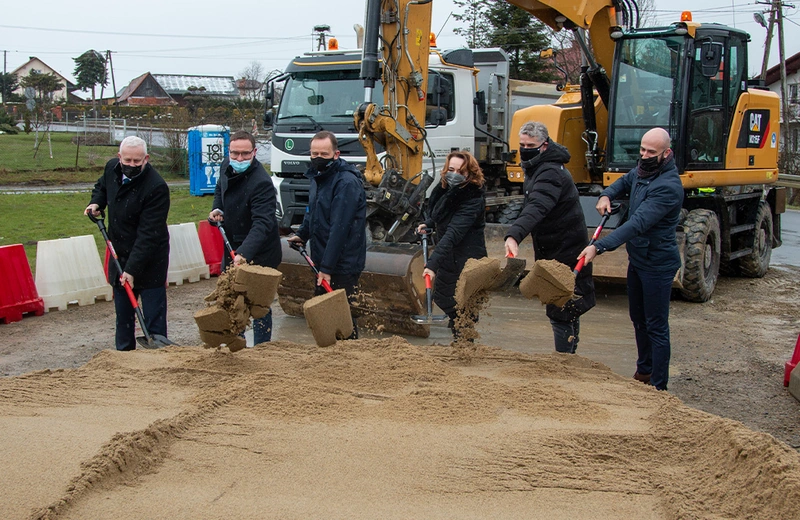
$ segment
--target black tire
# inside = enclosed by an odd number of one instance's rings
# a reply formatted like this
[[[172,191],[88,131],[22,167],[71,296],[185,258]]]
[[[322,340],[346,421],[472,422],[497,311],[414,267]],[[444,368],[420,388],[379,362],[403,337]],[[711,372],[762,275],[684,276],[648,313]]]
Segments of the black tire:
[[[768,203],[761,201],[757,210],[752,248],[753,252],[745,256],[738,259],[738,271],[743,276],[753,278],[760,278],[764,276],[768,270],[771,257],[773,234],[773,224],[771,212]]]
[[[714,291],[719,274],[721,245],[719,220],[713,211],[702,209],[695,209],[688,214],[684,224],[684,229],[686,236],[686,245],[684,261],[684,268],[681,293],[685,299],[695,302],[704,302],[709,300]]]
[[[514,222],[518,217],[521,211],[523,205],[522,202],[513,202],[503,208],[498,218],[498,222],[502,224],[509,224]]]

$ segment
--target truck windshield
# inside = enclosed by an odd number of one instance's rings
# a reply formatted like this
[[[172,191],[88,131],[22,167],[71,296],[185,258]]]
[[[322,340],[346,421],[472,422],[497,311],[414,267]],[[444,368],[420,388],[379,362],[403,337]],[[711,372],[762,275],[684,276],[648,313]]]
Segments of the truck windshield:
[[[315,123],[319,125],[348,123],[352,124],[352,120],[355,110],[364,100],[364,91],[363,80],[359,79],[359,70],[344,70],[342,71],[321,71],[296,74],[288,80],[283,93],[277,118],[278,122],[293,123],[311,124]],[[381,86],[377,83],[374,96],[375,103],[382,103]]]
[[[612,89],[609,149],[609,166],[632,167],[639,157],[639,148],[642,135],[652,127],[663,127],[675,138],[676,125],[675,118],[678,113],[678,102],[681,98],[682,79],[684,75],[684,52],[685,38],[677,36],[650,36],[646,38],[625,39],[618,43],[615,83]]]

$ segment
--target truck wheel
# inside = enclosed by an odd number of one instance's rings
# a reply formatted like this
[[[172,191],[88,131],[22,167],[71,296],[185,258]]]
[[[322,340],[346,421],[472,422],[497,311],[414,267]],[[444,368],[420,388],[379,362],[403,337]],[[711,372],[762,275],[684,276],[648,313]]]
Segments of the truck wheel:
[[[761,201],[759,205],[756,216],[753,242],[752,246],[753,252],[739,259],[739,271],[742,276],[753,278],[760,278],[764,276],[768,269],[771,257],[773,234],[772,235],[773,225],[771,213],[768,203]]]
[[[500,224],[509,224],[514,222],[518,217],[522,208],[523,204],[520,202],[513,202],[501,210],[498,220]]]
[[[681,293],[686,300],[697,302],[704,302],[711,298],[718,278],[720,263],[720,231],[719,220],[713,211],[702,209],[697,209],[690,211],[684,223],[684,228],[686,235],[686,246],[684,260],[684,269]]]

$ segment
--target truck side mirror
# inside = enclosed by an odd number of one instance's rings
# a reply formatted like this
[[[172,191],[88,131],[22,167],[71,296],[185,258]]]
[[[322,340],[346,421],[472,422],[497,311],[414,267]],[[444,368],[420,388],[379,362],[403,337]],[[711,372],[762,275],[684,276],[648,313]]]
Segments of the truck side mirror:
[[[706,78],[712,78],[720,72],[720,65],[722,61],[723,44],[719,42],[709,42],[707,41],[702,44],[700,57],[702,73]]]
[[[265,111],[263,119],[265,128],[269,128],[273,126],[274,122],[274,114],[271,108],[266,108]]]
[[[273,81],[269,81],[267,85],[265,94],[266,106],[270,107],[274,104],[275,90]]]
[[[486,109],[486,96],[485,91],[481,90],[477,91],[473,102],[476,108],[477,118],[478,123],[482,125],[486,124],[488,120],[488,115]]]

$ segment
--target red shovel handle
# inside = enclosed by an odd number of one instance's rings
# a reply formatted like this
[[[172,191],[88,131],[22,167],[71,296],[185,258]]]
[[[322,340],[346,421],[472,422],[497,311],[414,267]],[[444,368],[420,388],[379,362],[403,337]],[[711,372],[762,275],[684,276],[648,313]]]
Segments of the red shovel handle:
[[[426,289],[432,289],[432,284],[430,275],[426,273],[424,276]]]
[[[333,291],[332,287],[330,285],[327,280],[323,279],[321,281],[321,286],[329,293]]]

